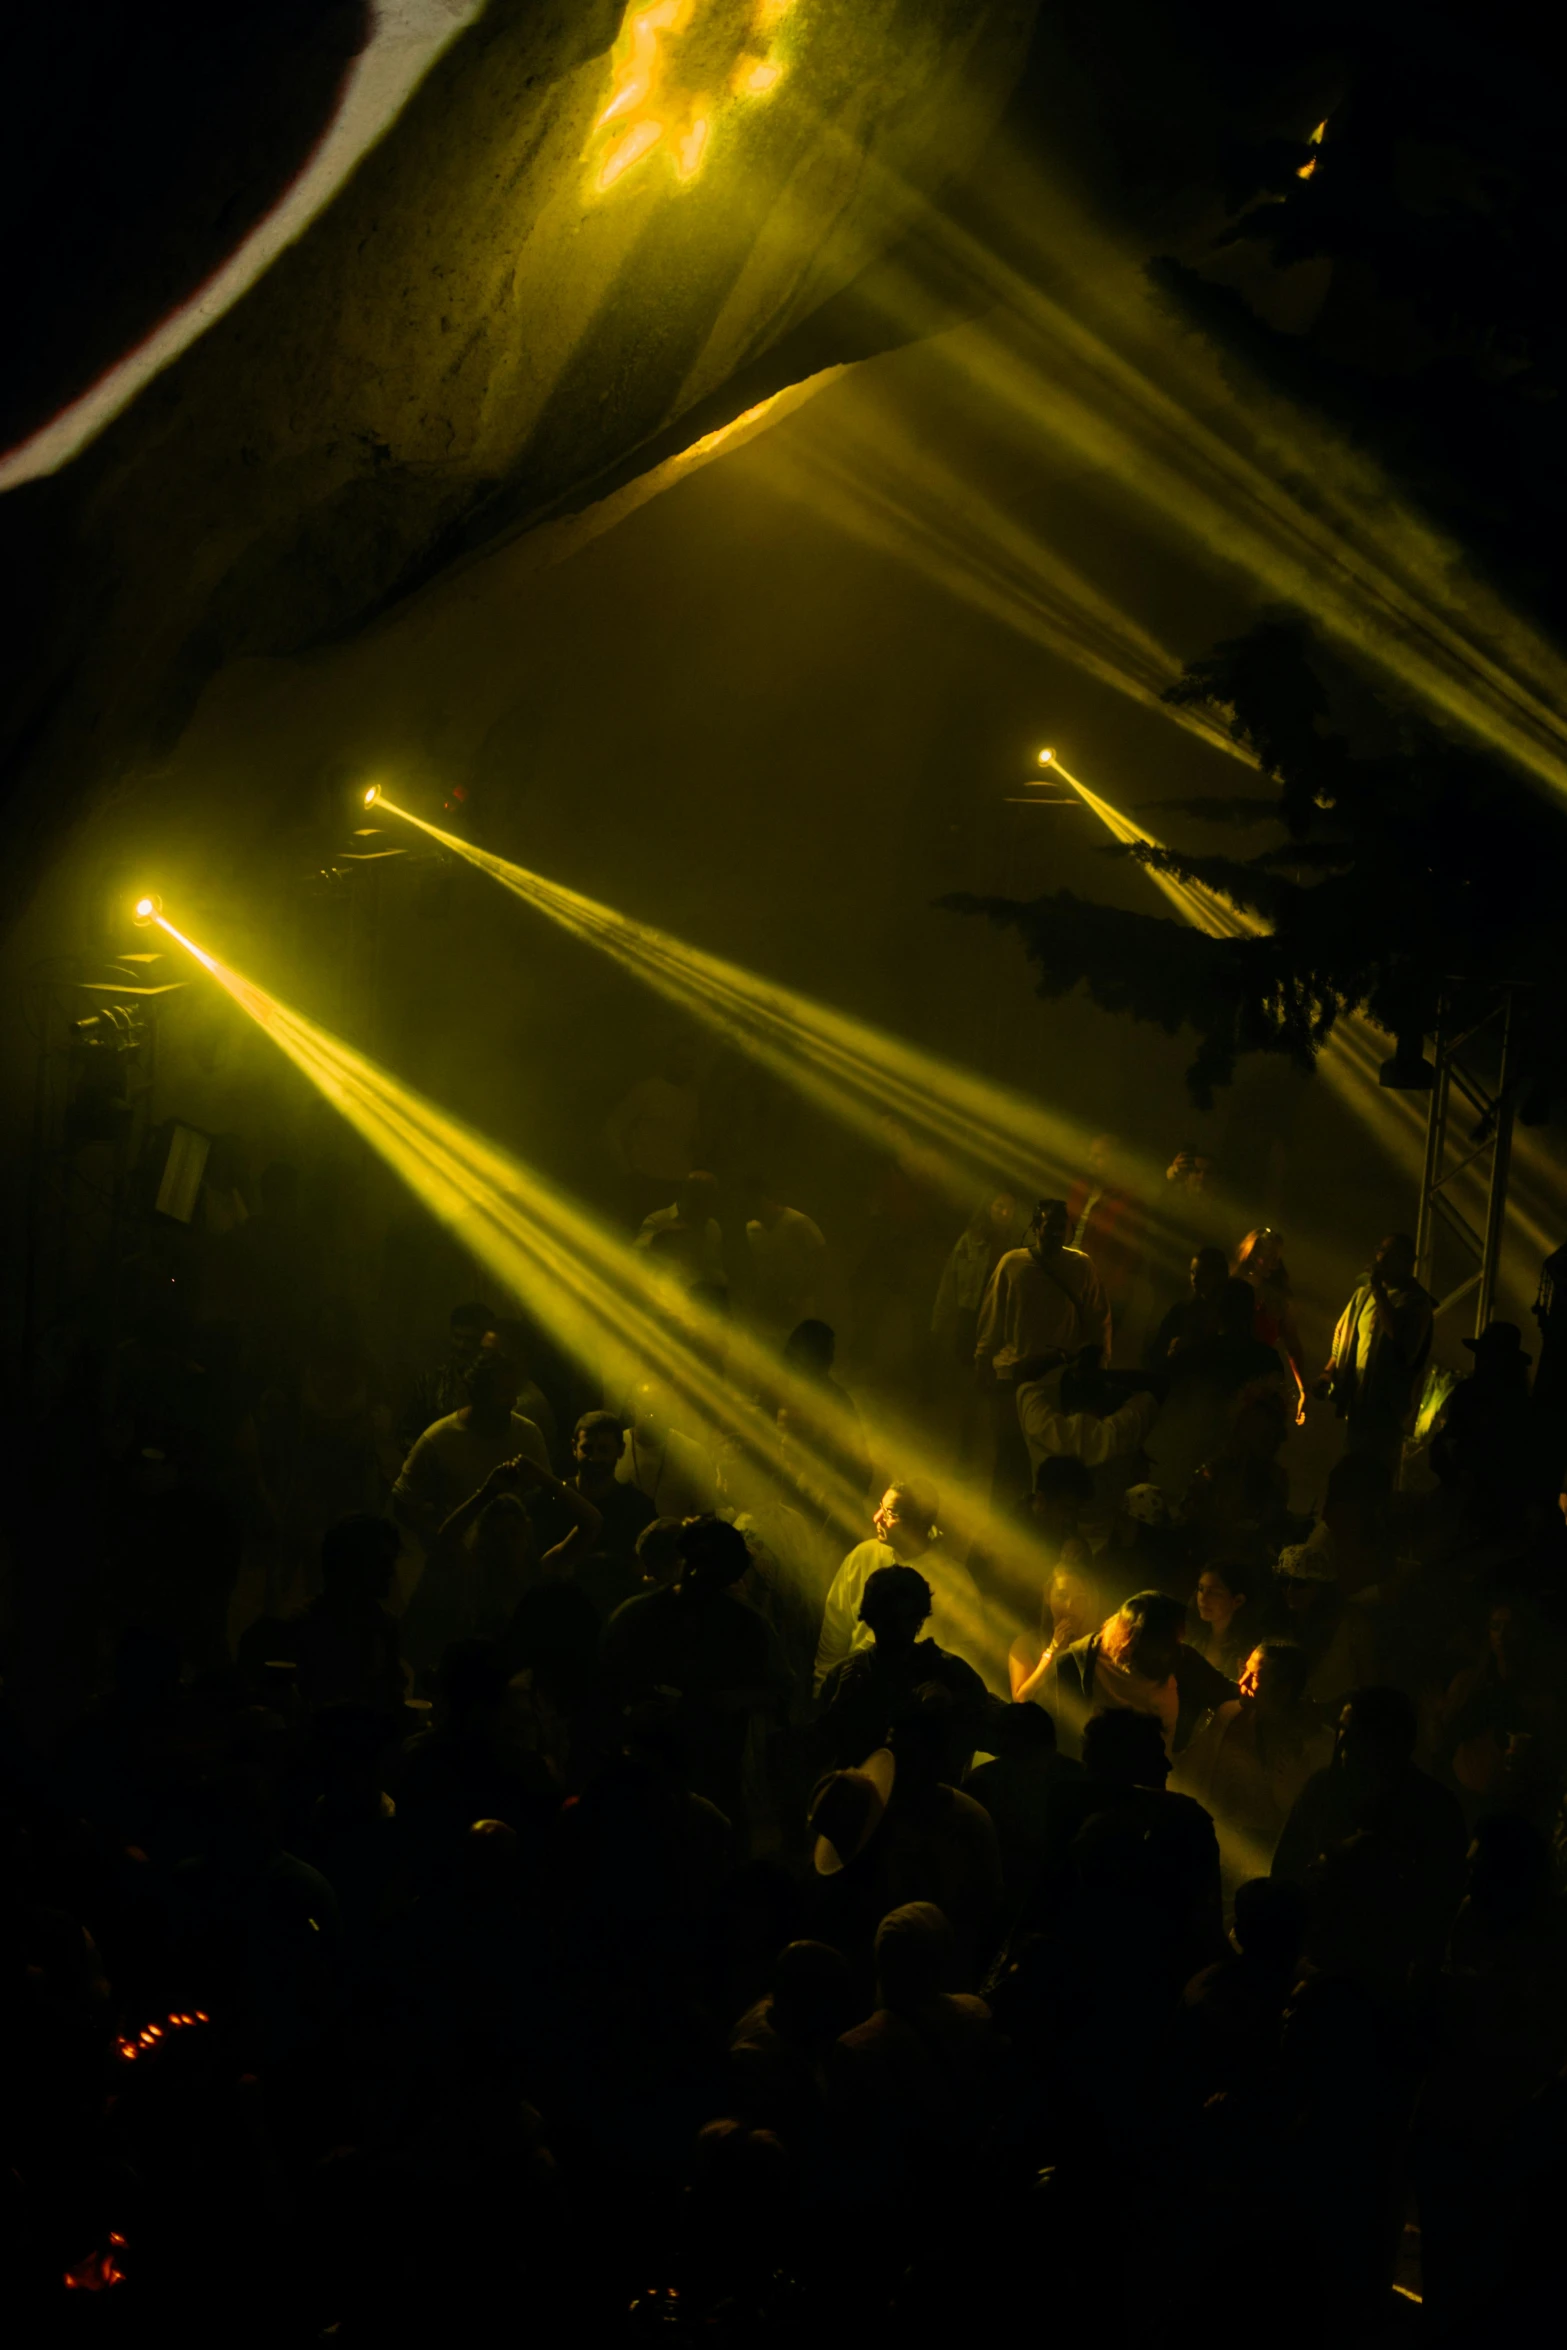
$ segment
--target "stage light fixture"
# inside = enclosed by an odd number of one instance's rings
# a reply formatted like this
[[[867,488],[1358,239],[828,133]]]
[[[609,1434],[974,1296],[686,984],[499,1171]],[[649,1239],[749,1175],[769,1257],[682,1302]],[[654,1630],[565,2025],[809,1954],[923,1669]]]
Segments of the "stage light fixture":
[[[366,810],[375,805],[380,796],[381,786],[373,784],[364,789],[361,796],[361,804]]]
[[[1047,748],[1039,751],[1037,763],[1041,766],[1048,766],[1054,762],[1055,756],[1053,749]]]
[[[133,910],[133,919],[138,926],[144,926],[155,921],[161,912],[162,906],[162,899],[150,893],[139,898],[135,903]]]

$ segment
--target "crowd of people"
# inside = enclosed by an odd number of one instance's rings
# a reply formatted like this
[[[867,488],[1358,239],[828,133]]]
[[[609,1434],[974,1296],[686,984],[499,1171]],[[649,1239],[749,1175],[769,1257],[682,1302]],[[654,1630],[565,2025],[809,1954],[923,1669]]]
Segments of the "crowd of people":
[[[80,2302],[165,2338],[394,2342],[493,2320],[790,2341],[892,2321],[944,2338],[981,2311],[1158,2346],[1243,2310],[1282,2343],[1394,2340],[1418,2307],[1433,2342],[1534,2322],[1549,2290],[1544,2216],[1566,2177],[1567,1662],[1560,1428],[1531,1395],[1520,1330],[1494,1322],[1426,1429],[1433,1310],[1404,1235],[1384,1239],[1313,1368],[1275,1231],[1214,1238],[1196,1153],[1169,1170],[1190,1270],[1170,1296],[1108,1145],[1062,1200],[992,1188],[953,1244],[928,1310],[927,1450],[900,1458],[839,1374],[822,1228],[758,1185],[742,1219],[692,1157],[690,1085],[677,1068],[617,1114],[629,1244],[690,1298],[723,1312],[735,1243],[748,1261],[747,1325],[779,1364],[766,1460],[690,1415],[661,1361],[596,1387],[516,1301],[458,1303],[440,1356],[389,1381],[326,1276],[285,1168],[214,1247],[207,1322],[153,1310],[118,1348],[109,1390],[69,1374],[19,1471],[4,1712],[5,2270],[24,2339],[49,2339]],[[1334,1412],[1344,1443],[1315,1507],[1301,1508],[1283,1462],[1309,1407]]]

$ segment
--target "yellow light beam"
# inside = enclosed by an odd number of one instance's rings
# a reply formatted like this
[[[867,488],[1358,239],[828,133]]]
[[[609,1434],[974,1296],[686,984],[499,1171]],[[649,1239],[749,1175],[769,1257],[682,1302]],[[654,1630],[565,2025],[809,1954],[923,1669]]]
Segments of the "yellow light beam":
[[[380,805],[431,837],[570,932],[591,942],[847,1124],[885,1147],[890,1124],[911,1139],[916,1170],[954,1202],[968,1208],[984,1184],[1005,1181],[1028,1198],[1065,1190],[1086,1163],[1090,1134],[1031,1099],[1005,1089],[801,993],[768,982],[435,826],[384,795]],[[1176,1241],[1160,1210],[1164,1170],[1150,1163],[1128,1165],[1145,1204],[1150,1245],[1157,1256],[1172,1254]]]
[[[1394,489],[1381,469],[1310,414],[1257,379],[1233,354],[1218,355],[1164,312],[1145,283],[1142,261],[1095,228],[1076,199],[1042,181],[1035,164],[999,158],[993,203],[1004,225],[991,240],[945,215],[939,224],[944,263],[972,285],[982,316],[938,338],[931,351],[999,416],[1011,418],[1023,449],[1046,433],[1228,569],[1298,606],[1357,661],[1379,668],[1419,701],[1555,789],[1567,792],[1567,661],[1470,571],[1460,550]],[[928,319],[928,293],[919,274],[886,278],[888,310],[913,322]],[[909,192],[886,164],[855,155],[857,165]],[[910,504],[923,496],[924,459],[910,478]],[[1020,266],[1002,256],[1022,242],[1033,245]]]
[[[816,1396],[744,1334],[666,1289],[640,1253],[611,1236],[534,1173],[191,940],[160,914],[156,925],[200,964],[436,1216],[592,1370],[626,1386],[653,1365],[677,1404],[673,1421],[746,1477],[790,1481],[800,1474],[799,1448],[784,1443],[763,1399],[781,1395],[799,1416],[809,1415]],[[991,1512],[987,1499],[969,1478],[948,1475],[921,1431],[873,1418],[866,1431],[885,1468],[941,1478],[943,1523],[958,1557],[983,1546],[1000,1586],[961,1616],[955,1644],[998,1694],[1007,1691],[1005,1652],[1014,1633],[1035,1623],[1044,1564],[1017,1522]],[[827,1503],[829,1524],[845,1549],[868,1533],[866,1502],[826,1460],[805,1450],[811,1484]],[[1260,1862],[1240,1831],[1219,1820],[1227,1861],[1251,1874]]]
[[[656,1381],[673,1398],[672,1422],[721,1461],[737,1486],[800,1476],[801,1465],[841,1552],[868,1535],[867,1500],[808,1432],[819,1422],[820,1397],[751,1336],[678,1293],[643,1252],[610,1233],[538,1175],[214,956],[160,915],[157,925],[204,968],[449,1230],[615,1395],[655,1368]],[[980,1542],[1015,1582],[1037,1567],[1017,1526],[991,1516],[987,1498],[960,1478],[945,1485],[944,1520],[964,1548]],[[883,1472],[932,1470],[931,1446],[921,1431],[872,1417],[867,1432]],[[966,1628],[965,1650],[994,1685],[1014,1618],[983,1607]],[[786,1403],[803,1437],[784,1441],[773,1417],[777,1403]]]

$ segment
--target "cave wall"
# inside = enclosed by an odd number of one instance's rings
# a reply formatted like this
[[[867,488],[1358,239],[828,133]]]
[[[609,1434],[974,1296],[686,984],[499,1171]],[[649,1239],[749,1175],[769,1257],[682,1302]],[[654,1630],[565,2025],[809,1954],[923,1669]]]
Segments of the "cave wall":
[[[0,554],[28,591],[0,676],[12,818],[7,880],[12,906],[28,891],[49,841],[91,797],[146,769],[175,739],[208,678],[235,657],[290,653],[346,633],[461,556],[527,527],[615,467],[807,318],[905,230],[925,200],[970,164],[1004,103],[1027,44],[1033,0],[692,1],[688,30],[660,58],[670,134],[605,190],[597,185],[616,126],[594,129],[633,61],[615,0],[492,0],[331,206],[244,300],[166,371],[73,465],[0,504]],[[670,145],[707,86],[720,88],[699,169],[682,182]],[[735,93],[735,77],[771,65],[767,90]]]

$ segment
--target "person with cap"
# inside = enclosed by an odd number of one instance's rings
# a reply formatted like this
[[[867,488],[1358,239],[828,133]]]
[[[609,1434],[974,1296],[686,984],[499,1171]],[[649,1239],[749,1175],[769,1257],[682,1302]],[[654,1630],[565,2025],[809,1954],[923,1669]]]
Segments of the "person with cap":
[[[1346,1428],[1346,1449],[1353,1452],[1377,1454],[1396,1467],[1411,1420],[1431,1347],[1435,1301],[1415,1277],[1415,1243],[1407,1233],[1394,1233],[1383,1238],[1367,1278],[1354,1290],[1336,1325],[1330,1358],[1314,1388],[1319,1400],[1331,1399]]]
[[[855,1649],[828,1676],[819,1702],[818,1735],[825,1753],[837,1766],[853,1765],[882,1744],[919,1687],[936,1682],[952,1696],[952,1736],[943,1776],[956,1784],[972,1760],[991,1701],[980,1677],[962,1660],[923,1635],[933,1607],[930,1584],[915,1567],[899,1564],[875,1569],[866,1582],[859,1618],[873,1633],[873,1646]]]
[[[1065,1201],[1041,1198],[1031,1221],[1026,1246],[1010,1250],[998,1260],[981,1308],[975,1343],[976,1378],[992,1395],[996,1447],[992,1500],[1003,1503],[1026,1485],[1026,1450],[1017,1415],[1018,1366],[1097,1345],[1104,1363],[1111,1361],[1112,1335],[1110,1306],[1090,1256],[1068,1244],[1070,1225]]]
[[[1152,1589],[1131,1595],[1100,1627],[1055,1656],[1040,1697],[1055,1718],[1061,1751],[1077,1755],[1087,1718],[1105,1710],[1125,1709],[1153,1716],[1158,1721],[1169,1755],[1183,1750],[1203,1713],[1236,1697],[1236,1686],[1185,1642],[1186,1611],[1182,1601]]]
[[[937,1524],[938,1496],[930,1486],[900,1478],[887,1487],[873,1517],[874,1537],[848,1551],[827,1592],[815,1661],[814,1690],[819,1697],[830,1673],[856,1648],[869,1647],[873,1636],[859,1612],[870,1575],[879,1568],[899,1564],[918,1565],[932,1594],[931,1634],[943,1649],[971,1648],[982,1629],[981,1603],[971,1572],[941,1546]]]

